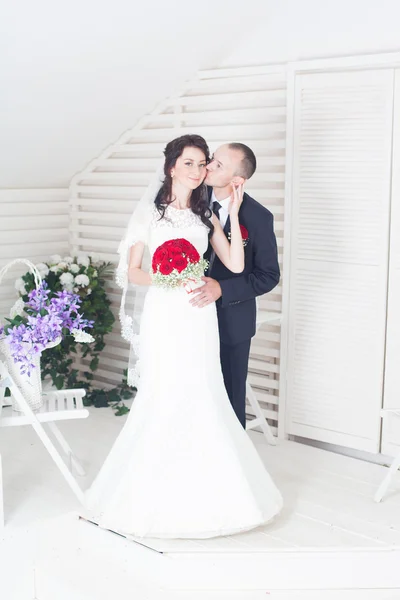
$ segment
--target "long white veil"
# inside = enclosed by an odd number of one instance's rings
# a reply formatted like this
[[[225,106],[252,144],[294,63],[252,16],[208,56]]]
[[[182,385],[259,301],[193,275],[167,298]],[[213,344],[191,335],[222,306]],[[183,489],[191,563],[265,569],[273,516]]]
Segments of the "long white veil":
[[[148,290],[148,286],[144,286],[133,284],[128,281],[129,256],[131,247],[138,242],[144,242],[145,248],[141,268],[146,272],[150,267],[150,255],[148,246],[149,232],[155,199],[164,181],[164,174],[163,163],[158,169],[140,200],[130,219],[127,229],[118,249],[119,257],[119,262],[116,272],[116,284],[123,289],[119,314],[121,325],[121,333],[123,338],[130,343],[130,353],[128,369],[128,384],[137,387],[139,382],[140,372],[139,358],[140,354],[140,322],[143,309],[144,298]]]

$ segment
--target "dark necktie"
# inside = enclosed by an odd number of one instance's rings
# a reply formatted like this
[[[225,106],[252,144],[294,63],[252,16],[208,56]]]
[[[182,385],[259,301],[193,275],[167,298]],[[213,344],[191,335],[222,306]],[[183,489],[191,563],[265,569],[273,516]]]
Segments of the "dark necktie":
[[[218,220],[220,217],[219,213],[221,208],[221,204],[217,201],[214,201],[213,204],[213,210],[214,214],[217,216]]]
[[[214,201],[213,204],[212,209],[214,213],[217,217],[219,220],[219,213],[221,208],[221,204],[217,201]],[[215,258],[215,251],[212,249],[209,260],[209,265],[207,275],[210,276],[210,274]]]

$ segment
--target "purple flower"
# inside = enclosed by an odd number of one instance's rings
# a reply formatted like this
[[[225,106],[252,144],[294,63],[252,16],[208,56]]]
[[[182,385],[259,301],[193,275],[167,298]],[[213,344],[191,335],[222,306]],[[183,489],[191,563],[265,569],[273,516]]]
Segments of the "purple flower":
[[[83,330],[85,327],[92,328],[94,324],[94,321],[90,321],[86,319],[85,319],[78,313],[74,320],[73,321],[71,329],[76,329]]]
[[[81,301],[80,297],[76,294],[64,290],[61,292],[57,292],[57,297],[55,297],[50,300],[50,304],[57,310],[68,310],[77,312],[79,309],[79,305]]]
[[[29,301],[28,299],[27,306],[36,311],[40,312],[41,309],[45,307],[48,300],[48,296],[51,291],[47,289],[48,287],[47,282],[44,281],[38,289],[33,289],[28,295]]]
[[[27,305],[29,309],[29,314],[22,323],[7,330],[5,338],[9,345],[11,354],[15,362],[20,364],[21,374],[30,373],[34,367],[34,357],[46,348],[48,344],[55,341],[63,335],[63,329],[67,329],[69,333],[74,329],[82,330],[86,327],[93,327],[94,321],[88,321],[79,313],[80,297],[76,294],[66,291],[58,292],[55,297],[49,299],[50,291],[45,281],[41,286],[29,293]],[[4,333],[4,328],[0,328],[0,334]]]

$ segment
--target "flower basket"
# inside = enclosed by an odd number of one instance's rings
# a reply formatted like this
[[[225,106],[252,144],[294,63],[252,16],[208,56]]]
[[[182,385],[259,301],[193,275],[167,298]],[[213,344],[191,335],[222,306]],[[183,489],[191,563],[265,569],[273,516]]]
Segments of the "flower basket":
[[[9,344],[4,340],[0,340],[0,351],[2,360],[4,361],[11,376],[32,410],[37,410],[43,405],[42,394],[42,390],[40,366],[40,354],[39,352],[33,360],[35,367],[29,375],[27,373],[21,374],[19,364],[14,362],[13,358],[10,353]],[[18,403],[12,397],[12,402],[13,410],[20,411]]]
[[[8,343],[4,340],[0,340],[0,354],[7,367],[9,373],[26,400],[32,410],[37,410],[43,405],[42,392],[42,385],[40,364],[41,358],[41,353],[37,353],[33,360],[35,367],[29,375],[21,373],[19,364],[14,362],[14,360],[10,353],[10,349]],[[14,411],[22,411],[17,403],[12,397],[12,406]],[[46,348],[53,348],[61,342],[61,338],[55,342],[48,344]]]

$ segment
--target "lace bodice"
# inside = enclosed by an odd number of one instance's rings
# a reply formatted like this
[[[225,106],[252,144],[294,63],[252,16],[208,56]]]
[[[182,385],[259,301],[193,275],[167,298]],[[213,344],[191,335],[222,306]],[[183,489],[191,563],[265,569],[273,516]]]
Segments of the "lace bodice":
[[[208,228],[201,220],[199,216],[194,214],[190,208],[181,210],[170,205],[166,209],[164,218],[160,219],[160,215],[155,205],[152,210],[148,243],[151,256],[157,248],[166,241],[177,238],[185,238],[194,245],[201,256],[206,252],[208,244]]]
[[[137,329],[132,317],[125,312],[125,303],[130,293],[135,304],[139,307],[135,323],[140,319],[141,304],[142,298],[137,302],[140,293],[144,288],[140,286],[131,286],[130,291],[128,284],[128,266],[130,247],[139,241],[145,244],[148,248],[150,256],[150,260],[156,249],[166,241],[178,238],[183,238],[189,241],[197,250],[202,257],[208,248],[208,227],[201,221],[200,217],[194,214],[190,208],[182,210],[168,206],[162,219],[155,205],[145,207],[145,210],[134,214],[134,220],[119,248],[120,259],[116,274],[116,281],[123,291],[121,301],[120,316],[122,336],[133,345],[134,353],[137,354],[137,347],[139,338],[137,334]],[[128,380],[133,381],[137,374],[133,368],[128,368]],[[149,269],[150,265],[145,255],[142,268]]]

